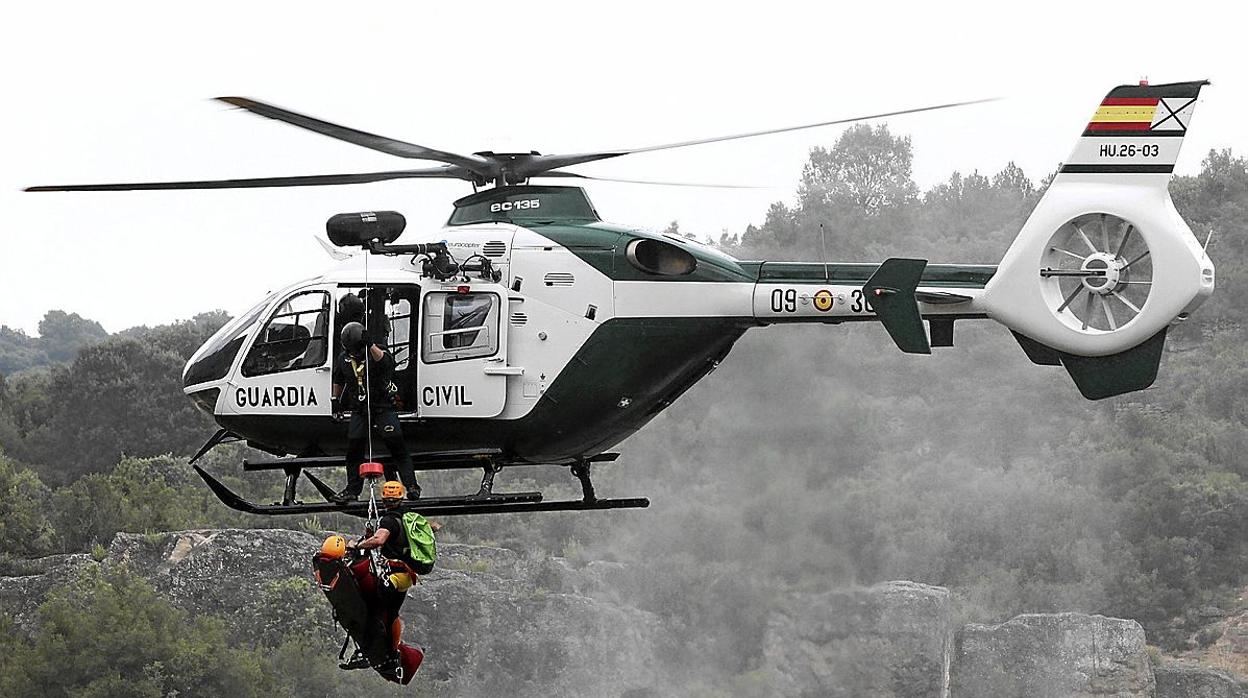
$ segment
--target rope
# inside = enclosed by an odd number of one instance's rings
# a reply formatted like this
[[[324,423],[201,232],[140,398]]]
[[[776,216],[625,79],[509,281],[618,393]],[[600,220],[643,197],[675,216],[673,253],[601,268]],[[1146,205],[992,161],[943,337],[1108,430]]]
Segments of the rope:
[[[365,377],[365,397],[368,457],[370,462],[374,460],[373,443],[371,425],[371,381],[369,368],[371,356],[371,338],[369,334],[369,321],[371,313],[372,289],[369,280],[369,255],[365,254],[364,259],[364,284],[366,301],[364,319],[365,341],[364,369]]]
[[[366,418],[367,450],[369,463],[375,461],[372,433],[371,412],[371,378],[370,374],[371,354],[371,338],[369,334],[369,321],[371,314],[371,306],[373,299],[369,276],[369,254],[364,254],[364,277],[365,299],[364,327],[365,341],[364,364],[364,387]],[[367,524],[375,532],[379,523],[379,514],[376,488],[377,478],[371,476],[368,483],[369,491],[369,502],[367,520]]]

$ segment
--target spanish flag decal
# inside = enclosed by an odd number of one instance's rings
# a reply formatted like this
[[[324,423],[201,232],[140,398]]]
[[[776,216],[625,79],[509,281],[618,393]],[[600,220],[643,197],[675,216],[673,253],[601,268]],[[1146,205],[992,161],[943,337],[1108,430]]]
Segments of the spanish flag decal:
[[[1183,136],[1201,86],[1207,81],[1185,83],[1174,83],[1163,85],[1151,85],[1121,86],[1111,91],[1094,114],[1085,131],[1084,136],[1134,136],[1141,135],[1164,136]]]
[[[1107,97],[1094,115],[1087,128],[1089,132],[1110,131],[1146,131],[1151,128],[1156,114],[1159,98],[1119,98]]]

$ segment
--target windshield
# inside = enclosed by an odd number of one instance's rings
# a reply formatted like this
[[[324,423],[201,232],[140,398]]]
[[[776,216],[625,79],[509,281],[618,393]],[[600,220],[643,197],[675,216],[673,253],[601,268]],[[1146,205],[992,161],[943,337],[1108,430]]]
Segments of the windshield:
[[[225,377],[247,335],[277,294],[270,295],[252,309],[232,320],[215,333],[196,353],[188,363],[184,371],[184,387],[188,387]]]

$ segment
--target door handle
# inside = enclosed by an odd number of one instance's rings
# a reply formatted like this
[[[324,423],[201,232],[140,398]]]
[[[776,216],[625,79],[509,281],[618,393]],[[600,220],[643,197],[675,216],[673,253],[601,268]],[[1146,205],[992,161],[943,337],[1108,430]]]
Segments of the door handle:
[[[315,369],[315,372],[321,373],[322,372],[327,372],[331,371],[331,367],[327,366],[323,366]]]

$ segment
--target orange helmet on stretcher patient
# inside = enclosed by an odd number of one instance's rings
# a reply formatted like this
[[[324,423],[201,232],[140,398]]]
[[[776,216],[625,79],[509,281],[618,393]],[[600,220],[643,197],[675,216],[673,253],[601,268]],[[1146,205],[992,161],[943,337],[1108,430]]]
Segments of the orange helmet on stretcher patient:
[[[327,558],[332,559],[340,559],[344,557],[346,550],[346,541],[344,537],[339,535],[330,535],[323,543],[321,547],[321,554]]]

